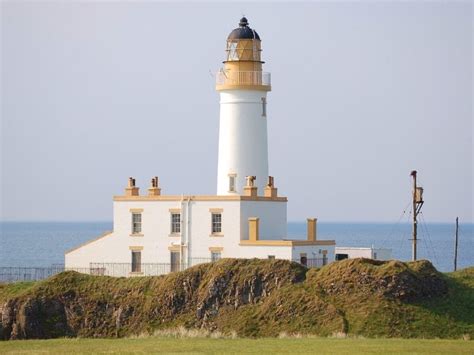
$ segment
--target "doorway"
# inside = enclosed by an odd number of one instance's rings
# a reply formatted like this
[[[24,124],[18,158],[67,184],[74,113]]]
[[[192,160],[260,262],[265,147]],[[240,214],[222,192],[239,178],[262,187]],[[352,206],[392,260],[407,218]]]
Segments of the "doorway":
[[[176,272],[180,270],[180,252],[171,251],[170,256],[170,264],[171,268],[170,271],[172,272]]]

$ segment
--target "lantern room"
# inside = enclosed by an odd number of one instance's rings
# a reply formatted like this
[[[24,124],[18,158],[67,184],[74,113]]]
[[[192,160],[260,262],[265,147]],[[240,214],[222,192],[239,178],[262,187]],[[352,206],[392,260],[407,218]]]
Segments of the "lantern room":
[[[266,73],[262,71],[261,50],[261,42],[260,37],[256,31],[250,27],[247,19],[244,16],[239,23],[239,27],[234,29],[229,35],[227,39],[226,50],[226,60],[223,62],[224,66],[217,74],[216,87],[217,91],[229,89],[252,89],[264,91],[270,91],[270,73]]]
[[[261,43],[260,38],[257,32],[249,27],[247,19],[244,16],[239,23],[239,27],[233,30],[229,35],[227,39],[227,47],[226,49],[227,55],[225,63],[235,61],[249,61],[262,63],[260,54],[261,50]]]

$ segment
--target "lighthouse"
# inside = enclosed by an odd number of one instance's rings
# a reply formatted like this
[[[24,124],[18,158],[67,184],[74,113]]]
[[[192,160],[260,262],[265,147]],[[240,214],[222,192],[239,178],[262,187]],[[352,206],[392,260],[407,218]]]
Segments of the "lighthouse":
[[[217,195],[241,195],[248,181],[248,177],[255,177],[255,179],[251,178],[259,193],[263,192],[268,180],[267,110],[267,94],[271,89],[270,73],[261,71],[264,63],[261,59],[261,40],[257,32],[249,26],[248,20],[244,17],[239,21],[239,27],[233,30],[227,38],[226,49],[226,56],[223,67],[216,75],[216,89],[220,95],[219,145],[218,162]]]
[[[250,28],[247,19],[243,16],[238,26],[227,36],[226,56],[223,67],[217,74],[216,88],[220,96],[220,115],[217,195],[174,195],[166,194],[166,186],[162,187],[157,176],[152,177],[150,187],[141,190],[132,176],[121,194],[113,197],[114,229],[65,253],[65,264],[67,268],[98,275],[121,276],[135,276],[158,275],[179,271],[204,262],[214,262],[222,258],[252,258],[293,260],[307,266],[322,266],[334,259],[335,240],[321,240],[317,235],[317,218],[308,218],[306,237],[296,239],[287,237],[287,197],[279,194],[272,177],[268,175],[267,121],[267,94],[271,89],[270,74],[262,71],[261,40],[256,31]]]

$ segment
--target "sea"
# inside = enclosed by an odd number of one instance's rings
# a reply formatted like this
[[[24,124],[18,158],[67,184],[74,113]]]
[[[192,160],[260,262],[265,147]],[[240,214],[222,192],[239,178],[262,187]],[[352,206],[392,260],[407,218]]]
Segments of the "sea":
[[[67,250],[96,237],[104,232],[112,229],[112,222],[0,222],[0,267],[43,267],[56,266],[64,264],[64,254]],[[318,223],[317,232],[317,239],[334,239],[337,246],[360,247],[372,247],[389,248],[392,252],[392,258],[407,261],[411,259],[411,225],[404,223],[393,224],[387,223]],[[455,235],[455,225],[444,223],[423,223],[418,225],[418,259],[426,259],[431,261],[437,269],[444,272],[453,271],[454,265]],[[458,269],[474,266],[474,223],[460,223],[459,227],[458,258]],[[288,238],[293,239],[304,239],[306,235],[306,222],[289,222],[288,227]]]

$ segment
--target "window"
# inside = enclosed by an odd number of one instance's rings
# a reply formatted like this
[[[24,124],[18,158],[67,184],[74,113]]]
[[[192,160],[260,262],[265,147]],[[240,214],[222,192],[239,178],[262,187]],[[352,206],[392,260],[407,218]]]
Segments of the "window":
[[[212,233],[221,233],[222,231],[222,214],[220,213],[212,213]]]
[[[378,253],[374,252],[374,259],[377,259],[377,254]]]
[[[234,175],[229,175],[229,192],[233,192],[237,191],[235,189],[235,182],[236,176]]]
[[[137,234],[141,233],[142,229],[142,217],[141,213],[132,213],[132,234]]]
[[[179,213],[172,213],[171,216],[171,233],[180,233],[181,221],[181,214]]]
[[[134,272],[141,272],[141,251],[132,251],[132,262],[131,271]]]
[[[239,58],[237,50],[237,42],[228,42],[228,60],[239,60]]]
[[[260,53],[258,52],[260,52],[257,46],[256,41],[253,41],[253,60],[258,61],[260,61],[259,55]]]
[[[268,259],[271,260],[275,260],[275,255],[268,255]]]
[[[349,255],[347,254],[335,254],[335,260],[337,261],[344,260],[349,258]]]
[[[211,262],[213,262],[217,261],[221,259],[221,252],[219,251],[212,251],[211,254]]]
[[[262,104],[262,116],[265,117],[266,117],[266,98],[264,97],[261,98]]]

